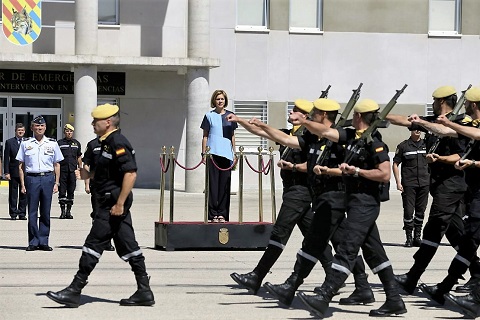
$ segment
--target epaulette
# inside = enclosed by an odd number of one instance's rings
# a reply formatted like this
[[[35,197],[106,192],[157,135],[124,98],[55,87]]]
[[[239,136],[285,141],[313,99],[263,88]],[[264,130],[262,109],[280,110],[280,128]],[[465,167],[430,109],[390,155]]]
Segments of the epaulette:
[[[57,140],[53,138],[48,138],[49,142],[50,141],[56,142]]]
[[[470,116],[465,114],[464,118],[461,120],[462,124],[467,124],[472,122],[473,120]]]
[[[456,116],[452,121],[452,122],[456,122],[459,123],[464,124],[464,125],[472,122],[473,120],[470,116],[464,113]]]

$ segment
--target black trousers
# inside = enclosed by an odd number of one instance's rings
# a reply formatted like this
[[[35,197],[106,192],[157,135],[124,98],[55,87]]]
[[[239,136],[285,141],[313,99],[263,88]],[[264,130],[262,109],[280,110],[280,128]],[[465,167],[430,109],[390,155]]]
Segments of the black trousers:
[[[324,264],[323,260],[328,259],[332,263],[333,255],[328,241],[331,241],[336,252],[344,236],[346,226],[344,222],[345,216],[345,193],[342,191],[328,191],[314,197],[313,204],[314,216],[307,235],[303,240],[301,250],[303,257],[307,259],[310,256],[320,260]],[[361,257],[359,255],[355,261],[354,274],[365,273],[365,266]]]
[[[20,217],[25,217],[26,215],[27,198],[26,194],[22,193],[20,189],[20,177],[11,177],[9,184],[9,213],[11,217],[16,217],[17,215]]]
[[[115,204],[120,191],[117,189],[110,194],[102,195],[98,195],[98,200],[97,213],[89,234],[82,249],[82,255],[79,262],[79,269],[77,274],[81,279],[86,280],[97,264],[104,250],[110,244],[111,238],[114,241],[117,253],[120,258],[129,263],[135,276],[147,276],[146,272],[145,259],[135,237],[130,211],[133,199],[133,194],[129,195],[124,205],[124,214],[121,216],[110,216],[110,208]]]
[[[404,225],[404,230],[410,231],[416,228],[422,228],[424,216],[428,201],[429,190],[429,186],[415,187],[403,186],[402,198],[404,213],[403,217]]]
[[[76,179],[75,172],[61,171],[60,173],[60,177],[59,182],[60,182],[58,199],[60,204],[68,204],[72,205],[73,203],[74,197],[74,193],[76,186]]]
[[[231,170],[222,171],[215,166],[209,158],[209,201],[208,220],[212,220],[216,216],[223,216],[227,222],[229,220],[230,198],[231,176]],[[231,163],[229,159],[220,156],[212,155],[214,161],[217,166],[223,169],[231,167]]]
[[[362,249],[365,261],[375,274],[391,266],[391,264],[384,249],[376,223],[380,210],[380,206],[379,199],[369,194],[363,193],[354,193],[352,194],[346,194],[347,204],[346,208],[347,214],[341,225],[342,231],[338,234],[341,235],[332,264],[332,269],[336,270],[344,274],[343,282],[353,269],[357,262],[359,250]]]
[[[446,190],[440,186],[430,190],[433,200],[428,220],[423,231],[423,238],[420,247],[414,255],[414,264],[408,273],[416,279],[420,278],[435,254],[445,234],[452,247],[457,247],[464,232],[464,224],[462,219],[464,214],[464,192],[453,192]]]

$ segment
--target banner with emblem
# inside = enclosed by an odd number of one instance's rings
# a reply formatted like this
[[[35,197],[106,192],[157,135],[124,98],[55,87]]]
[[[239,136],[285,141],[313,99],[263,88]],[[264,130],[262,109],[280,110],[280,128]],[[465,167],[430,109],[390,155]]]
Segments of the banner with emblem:
[[[2,15],[3,31],[8,40],[14,44],[19,45],[27,45],[33,43],[40,35],[42,23],[41,22],[41,0],[2,0]]]

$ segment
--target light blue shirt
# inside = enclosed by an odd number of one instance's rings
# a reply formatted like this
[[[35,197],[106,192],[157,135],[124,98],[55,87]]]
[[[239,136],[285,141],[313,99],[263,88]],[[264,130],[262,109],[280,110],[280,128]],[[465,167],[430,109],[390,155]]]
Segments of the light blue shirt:
[[[22,142],[16,157],[15,159],[24,163],[24,171],[28,173],[38,173],[54,171],[54,164],[59,162],[64,159],[63,155],[56,141],[52,139],[45,137],[40,141],[38,141],[34,137]]]

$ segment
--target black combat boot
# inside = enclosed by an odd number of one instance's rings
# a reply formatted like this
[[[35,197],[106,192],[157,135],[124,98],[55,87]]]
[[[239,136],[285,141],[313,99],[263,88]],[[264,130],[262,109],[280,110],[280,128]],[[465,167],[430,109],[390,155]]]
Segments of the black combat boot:
[[[445,299],[449,301],[457,307],[459,307],[462,313],[472,318],[476,318],[480,316],[480,297],[476,289],[469,294],[465,296],[454,296],[449,293],[444,295]]]
[[[241,286],[245,288],[251,293],[256,295],[261,285],[263,278],[259,276],[257,272],[253,271],[245,274],[239,274],[235,272],[231,274],[230,275],[233,280]]]
[[[288,306],[290,306],[293,300],[295,293],[298,288],[303,282],[303,278],[300,278],[298,272],[293,272],[289,277],[283,284],[275,285],[268,282],[265,283],[264,286],[265,289],[282,303]]]
[[[376,317],[382,317],[389,316],[393,314],[397,315],[406,313],[407,310],[403,301],[398,292],[398,288],[397,284],[393,283],[389,285],[385,286],[384,285],[384,289],[386,294],[386,300],[384,304],[378,309],[371,310],[369,313],[369,316]]]
[[[472,292],[473,288],[479,284],[480,284],[480,277],[472,276],[464,285],[458,286],[455,289],[456,292],[461,293],[468,293]]]
[[[127,299],[120,299],[120,305],[125,306],[151,306],[155,304],[153,292],[151,290],[149,284],[149,276],[136,276],[137,285],[138,289],[134,294]]]
[[[423,283],[419,285],[419,287],[423,293],[425,293],[429,299],[434,301],[441,305],[445,305],[445,300],[443,295],[448,292],[443,290],[437,285],[427,286],[427,285]]]
[[[354,274],[355,284],[355,289],[353,293],[349,297],[340,299],[339,302],[340,305],[355,305],[366,304],[375,302],[375,299],[373,293],[367,280],[368,276],[365,272],[361,274]]]
[[[406,236],[406,241],[404,245],[406,247],[412,247],[413,243],[413,241],[412,230],[405,230]]]
[[[414,229],[414,236],[412,245],[415,247],[420,247],[421,243],[421,232],[422,226],[415,226]]]
[[[72,204],[67,204],[66,213],[65,212],[66,219],[73,219],[73,217],[71,213]]]
[[[330,285],[327,280],[321,287],[321,289],[319,293],[315,295],[311,296],[305,294],[305,293],[301,292],[297,294],[301,300],[307,307],[312,313],[321,318],[324,318],[327,311],[330,303],[333,297],[339,288]]]
[[[58,303],[66,306],[72,308],[77,308],[80,304],[81,291],[87,283],[87,281],[81,279],[77,276],[75,276],[72,282],[69,286],[62,290],[57,292],[49,291],[47,293],[47,297]]]
[[[394,275],[394,278],[400,287],[402,289],[408,294],[413,294],[416,288],[418,281],[418,279],[414,279],[413,276],[412,276],[407,273],[407,274],[398,275]]]
[[[61,211],[61,215],[60,215],[59,219],[66,219],[66,211],[65,209],[66,205],[64,204],[60,204]]]

